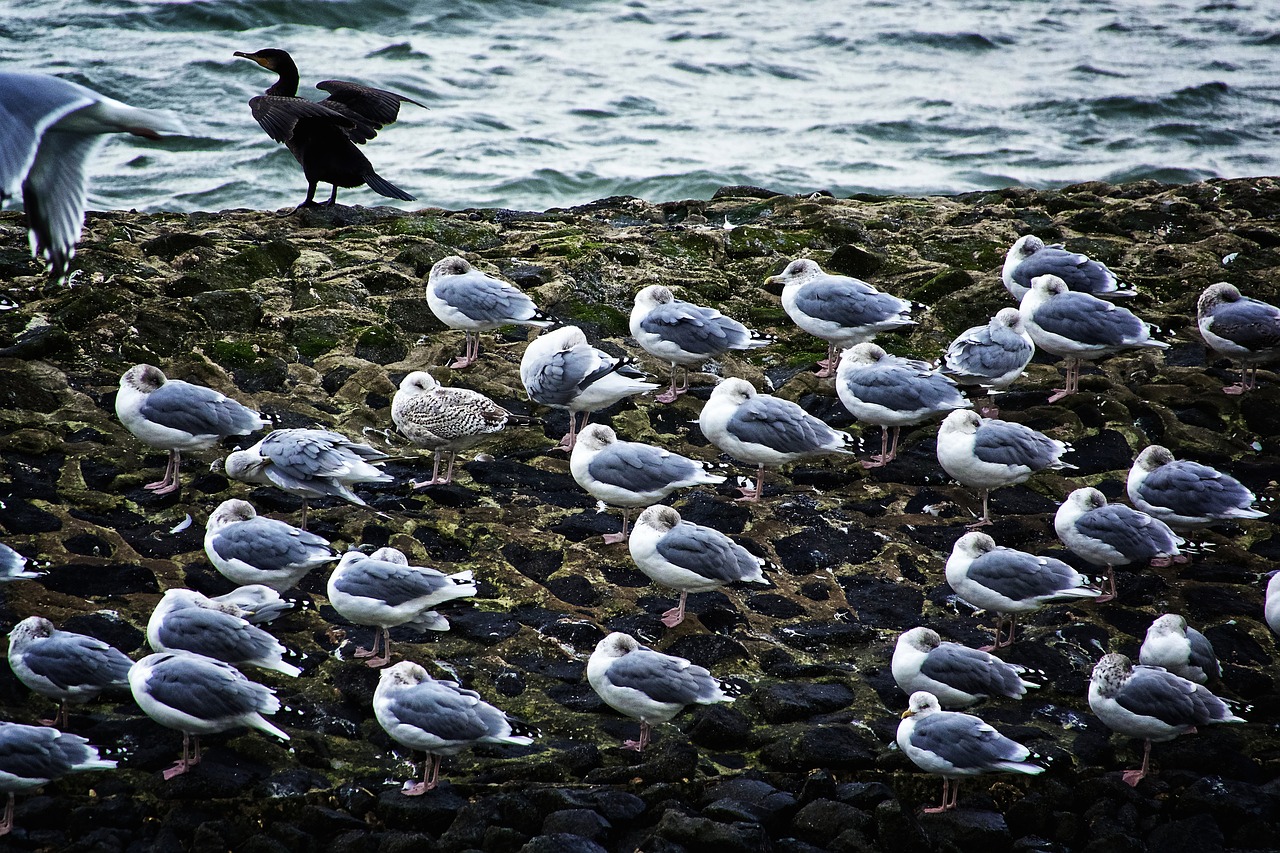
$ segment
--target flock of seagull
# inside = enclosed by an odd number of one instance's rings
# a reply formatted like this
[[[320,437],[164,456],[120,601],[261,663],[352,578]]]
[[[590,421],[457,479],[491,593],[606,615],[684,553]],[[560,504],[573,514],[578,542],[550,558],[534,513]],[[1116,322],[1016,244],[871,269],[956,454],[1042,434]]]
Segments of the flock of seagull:
[[[1019,305],[956,337],[938,366],[889,354],[872,340],[878,333],[911,325],[912,305],[853,278],[825,273],[813,260],[795,260],[769,282],[782,284],[782,305],[797,325],[829,343],[820,374],[833,379],[838,398],[858,421],[882,427],[881,452],[862,462],[868,469],[893,463],[901,427],[940,418],[937,459],[948,475],[981,494],[982,514],[955,543],[944,573],[959,599],[998,616],[993,644],[981,651],[946,641],[926,626],[904,632],[893,653],[891,674],[910,699],[896,738],[905,756],[945,781],[939,811],[955,807],[960,778],[987,772],[1040,773],[1028,750],[961,709],[984,699],[1017,699],[1038,685],[990,652],[1013,644],[1017,617],[1049,604],[1115,598],[1114,566],[1184,562],[1179,532],[1213,523],[1261,518],[1252,493],[1231,476],[1152,445],[1139,454],[1126,483],[1132,507],[1111,503],[1095,488],[1076,488],[1059,507],[1053,524],[1063,546],[1110,577],[1104,589],[1061,560],[1002,547],[978,528],[991,524],[988,493],[1048,470],[1069,470],[1069,445],[1019,424],[977,414],[961,387],[997,394],[1018,379],[1038,347],[1067,359],[1067,384],[1050,399],[1077,392],[1079,363],[1134,347],[1164,347],[1137,316],[1107,300],[1129,294],[1103,264],[1027,236],[1010,249],[1002,278]],[[298,677],[283,645],[262,627],[292,605],[281,597],[313,569],[332,565],[327,600],[345,620],[375,629],[373,644],[354,653],[382,671],[373,702],[374,716],[396,743],[428,754],[421,780],[404,784],[403,793],[416,796],[437,786],[441,758],[477,743],[528,744],[537,730],[411,661],[392,663],[390,627],[447,630],[450,623],[435,608],[478,592],[471,571],[449,574],[416,565],[396,549],[338,554],[325,539],[306,530],[308,501],[334,497],[364,506],[356,487],[393,479],[380,467],[389,454],[328,429],[273,429],[251,447],[231,453],[221,465],[230,479],[275,487],[304,499],[300,526],[260,516],[246,500],[225,500],[208,517],[204,545],[211,564],[238,588],[216,599],[182,587],[165,591],[145,630],[153,653],[137,661],[93,638],[60,630],[38,615],[12,628],[8,656],[13,671],[29,689],[60,703],[51,725],[67,725],[66,705],[88,702],[105,689],[128,687],[144,714],[184,734],[183,755],[163,776],[184,774],[200,760],[200,736],[247,725],[286,740],[290,735],[266,719],[281,706],[273,691],[242,674],[249,666]],[[482,333],[517,323],[543,329],[522,354],[519,374],[531,402],[569,411],[569,430],[557,448],[568,452],[571,475],[592,497],[622,510],[622,531],[604,537],[606,544],[626,541],[637,568],[681,597],[661,621],[672,628],[684,619],[687,595],[737,582],[764,583],[767,562],[713,528],[687,522],[662,502],[679,489],[725,482],[724,464],[691,459],[655,445],[623,440],[608,426],[588,423],[593,412],[656,389],[632,360],[596,349],[577,326],[556,326],[518,289],[454,256],[435,263],[425,289],[431,311],[466,340],[455,370],[477,362]],[[1133,785],[1147,773],[1151,745],[1211,723],[1243,721],[1203,685],[1220,672],[1209,642],[1175,613],[1154,622],[1136,665],[1123,655],[1106,654],[1093,670],[1088,704],[1111,729],[1146,741],[1142,768],[1123,775]],[[180,489],[181,455],[268,428],[269,420],[231,397],[140,363],[122,374],[116,416],[144,445],[169,452],[164,477],[144,487],[160,495]],[[853,437],[740,378],[718,381],[696,421],[715,448],[757,470],[739,500],[762,500],[766,470],[815,456],[852,453]],[[640,736],[623,746],[641,751],[652,729],[690,705],[733,701],[736,691],[703,668],[614,632],[599,642],[587,665],[587,680],[606,704],[640,722]],[[671,384],[657,399],[671,403],[688,389],[688,369],[725,354],[767,346],[771,341],[717,311],[676,299],[668,288],[654,284],[637,294],[629,325],[637,344],[671,367]],[[432,477],[413,488],[451,482],[456,454],[521,419],[478,392],[442,386],[425,370],[406,375],[391,405],[394,424],[409,442],[435,454]],[[1216,283],[1199,300],[1199,326],[1208,345],[1246,365],[1238,393],[1257,383],[1248,370],[1280,354],[1280,310]],[[81,736],[7,722],[0,726],[0,789],[11,792],[1,832],[12,826],[13,793],[72,771],[112,767]],[[21,555],[4,545],[0,563],[5,581],[33,577]],[[1271,579],[1265,619],[1280,632],[1280,584]]]

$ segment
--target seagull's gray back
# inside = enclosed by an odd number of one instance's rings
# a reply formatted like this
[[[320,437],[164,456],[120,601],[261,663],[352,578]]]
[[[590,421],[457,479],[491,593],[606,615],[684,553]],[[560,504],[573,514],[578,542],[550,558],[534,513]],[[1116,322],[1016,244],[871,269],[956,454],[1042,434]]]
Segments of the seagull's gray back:
[[[207,720],[228,719],[266,710],[272,705],[270,691],[265,687],[242,677],[235,677],[235,669],[212,666],[176,653],[166,661],[152,668],[147,679],[146,690],[159,703],[197,718]]]
[[[1242,296],[1238,301],[1220,303],[1213,309],[1211,331],[1215,334],[1249,350],[1263,351],[1280,348],[1280,310],[1270,304]]]
[[[307,564],[330,552],[329,543],[318,535],[305,531],[299,531],[289,525],[274,519],[257,517],[229,525],[217,531],[211,542],[219,557],[228,560],[239,560],[262,570],[286,570]]]
[[[730,350],[745,347],[751,339],[750,332],[740,323],[722,315],[718,311],[682,301],[675,301],[656,305],[640,322],[640,328],[645,332],[656,335],[674,344],[686,352],[712,357]]]
[[[1023,693],[1019,672],[1012,666],[983,652],[954,643],[943,642],[927,654],[920,667],[921,674],[963,692],[983,696],[1018,697]]]
[[[1171,726],[1197,726],[1227,719],[1233,715],[1223,701],[1204,688],[1157,667],[1136,665],[1115,698],[1118,704],[1134,714],[1153,717]]]
[[[591,476],[600,482],[637,492],[659,491],[668,488],[674,483],[686,480],[695,476],[699,469],[692,461],[677,454],[669,454],[653,446],[632,442],[615,442],[605,448],[591,459],[587,467]]]
[[[167,612],[157,630],[159,641],[167,649],[181,649],[233,664],[269,657],[280,648],[278,641],[268,633],[231,614],[199,606],[187,606]]]
[[[133,661],[121,651],[97,639],[72,632],[56,631],[50,637],[32,644],[22,652],[22,659],[27,667],[62,689],[88,685],[102,687],[127,684],[129,670]]]
[[[1034,323],[1047,332],[1091,346],[1121,347],[1145,337],[1145,324],[1131,312],[1085,294],[1069,291],[1057,295],[1041,304],[1034,312]]]
[[[638,690],[657,702],[687,705],[715,695],[719,685],[706,669],[695,665],[683,666],[681,662],[671,657],[648,649],[641,648],[630,652],[615,660],[607,669],[607,677],[614,685]]]
[[[473,270],[461,275],[441,276],[433,286],[439,298],[472,320],[478,322],[503,324],[532,318],[538,310],[530,298],[512,286],[477,271]]]
[[[480,700],[479,694],[445,681],[425,681],[406,689],[398,689],[386,694],[388,712],[403,724],[419,728],[444,740],[463,741],[475,741],[488,736],[502,734],[506,729],[505,716],[495,708]]]
[[[1120,504],[1109,504],[1086,513],[1075,522],[1076,530],[1084,535],[1105,543],[1133,562],[1146,562],[1162,553],[1169,553],[1176,547],[1176,543],[1162,524],[1141,513]]]
[[[1214,468],[1187,460],[1178,460],[1151,471],[1142,483],[1140,494],[1149,504],[1169,509],[1180,515],[1191,517],[1221,515],[1237,508],[1247,508],[1251,502],[1250,492],[1236,480],[1222,476]]]
[[[333,581],[336,588],[349,595],[384,601],[393,608],[411,601],[429,596],[446,587],[452,585],[452,581],[441,573],[433,574],[379,560],[367,559],[356,564],[356,570],[344,570]]]
[[[1062,246],[1048,245],[1025,258],[1013,271],[1012,278],[1021,286],[1029,289],[1033,279],[1046,274],[1060,277],[1071,290],[1098,295],[1115,290],[1115,277],[1106,266],[1083,255],[1065,250]]]
[[[980,719],[970,715],[951,712],[935,712],[918,718],[910,738],[913,745],[939,756],[958,769],[978,770],[994,769],[1002,762],[1020,762],[1028,756],[1026,748],[989,727],[985,727]]]
[[[97,751],[82,737],[53,728],[0,721],[0,790],[7,791],[21,790],[32,785],[22,784],[20,780],[54,779],[66,774],[81,765],[98,759]],[[14,780],[5,780],[6,774],[18,778]]]
[[[824,274],[798,289],[795,303],[797,308],[805,314],[818,319],[836,323],[841,326],[853,328],[881,323],[909,308],[909,303],[891,295],[879,292],[866,283],[859,280],[841,276],[832,276]]]
[[[211,389],[179,380],[168,380],[158,388],[145,396],[139,411],[148,421],[195,435],[214,435],[221,436],[246,435],[262,427],[262,420],[258,415],[233,399],[228,398]]]
[[[1042,434],[1024,425],[1005,421],[983,420],[975,434],[974,453],[979,460],[990,463],[1028,467],[1037,471],[1050,467],[1057,455],[1057,444]]]
[[[726,536],[709,528],[701,527],[689,522],[682,521],[657,541],[656,550],[668,562],[706,578],[726,583],[734,582],[755,574],[759,568],[758,562],[747,552]]]
[[[1206,636],[1196,629],[1188,627],[1186,634],[1190,649],[1190,664],[1201,669],[1213,680],[1221,677],[1220,665],[1212,645]]]
[[[820,450],[836,440],[836,432],[822,421],[808,414],[795,403],[770,396],[758,395],[740,405],[727,424],[728,432],[741,441],[765,446],[782,453],[810,453]]]
[[[1074,581],[1078,573],[1064,562],[1051,558],[1039,557],[1011,549],[999,548],[981,555],[970,564],[967,573],[969,579],[1014,601],[1030,601],[1052,595],[1076,586]]]

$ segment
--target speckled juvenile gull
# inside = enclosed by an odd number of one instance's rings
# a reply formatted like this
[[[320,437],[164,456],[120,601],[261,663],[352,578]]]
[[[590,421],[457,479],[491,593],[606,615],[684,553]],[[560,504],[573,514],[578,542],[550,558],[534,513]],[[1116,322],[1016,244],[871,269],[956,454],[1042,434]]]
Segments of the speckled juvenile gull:
[[[471,570],[449,575],[431,568],[410,565],[406,556],[397,550],[386,548],[369,555],[353,550],[347,552],[329,577],[327,591],[330,603],[341,616],[354,624],[377,628],[370,649],[357,648],[356,657],[366,658],[370,667],[385,666],[390,660],[390,643],[389,628],[410,623],[424,630],[448,630],[449,622],[432,611],[435,607],[458,598],[474,596],[477,591]],[[380,643],[383,648],[381,657],[377,656]]]
[[[424,765],[422,782],[404,783],[402,793],[409,796],[420,795],[437,787],[442,756],[451,756],[480,743],[529,746],[538,733],[534,727],[508,717],[503,711],[484,701],[475,691],[464,689],[454,682],[433,679],[423,667],[411,661],[403,661],[382,671],[373,698],[373,710],[378,723],[394,741],[412,750],[425,751],[428,757]]]
[[[238,499],[223,500],[207,520],[204,547],[209,560],[224,577],[239,585],[263,584],[278,592],[289,591],[312,569],[338,560],[328,541],[319,536],[278,520],[258,516],[252,504]]]
[[[1070,291],[1060,277],[1046,275],[1034,279],[1031,288],[1022,299],[1020,311],[1028,332],[1039,349],[1064,358],[1066,362],[1066,385],[1048,398],[1051,403],[1078,391],[1079,376],[1082,360],[1094,360],[1134,347],[1168,348],[1168,344],[1150,338],[1151,327],[1128,310],[1088,294]]]
[[[1163,614],[1153,621],[1147,631],[1139,653],[1140,664],[1160,667],[1186,679],[1201,684],[1221,678],[1221,668],[1211,642],[1199,631],[1188,626],[1185,618],[1176,614]]]
[[[948,415],[940,425],[936,447],[938,461],[946,473],[966,487],[981,490],[983,515],[970,527],[990,525],[989,490],[1024,482],[1037,472],[1076,467],[1062,461],[1061,457],[1071,449],[1068,445],[1021,424],[983,417],[972,411],[958,410]]]
[[[413,445],[434,451],[433,473],[431,479],[411,482],[413,489],[451,482],[457,453],[478,443],[487,435],[501,431],[515,416],[481,393],[467,389],[441,386],[427,371],[414,371],[403,378],[392,400],[391,417],[397,428]],[[445,476],[439,476],[443,459],[449,460]]]
[[[705,669],[679,657],[663,654],[643,646],[630,635],[614,632],[599,641],[587,663],[587,677],[591,686],[606,704],[625,715],[640,721],[639,740],[625,742],[622,748],[640,751],[650,742],[651,725],[669,721],[691,704],[713,704],[733,701],[737,693],[730,687],[721,683]]]
[[[34,692],[58,703],[58,710],[52,719],[40,721],[42,725],[64,726],[68,724],[67,705],[88,703],[109,688],[127,688],[128,671],[134,661],[118,649],[94,637],[57,629],[49,619],[32,615],[16,624],[9,633],[8,662],[17,679]]]
[[[300,674],[301,669],[282,660],[287,650],[277,639],[236,614],[234,606],[220,605],[196,591],[183,588],[174,588],[166,591],[152,613],[146,631],[149,643],[154,651],[187,651],[238,666],[251,665],[293,676]]]
[[[942,640],[938,632],[926,627],[915,627],[901,634],[897,640],[891,663],[891,672],[899,688],[909,696],[918,691],[925,691],[937,697],[940,704],[949,708],[968,707],[986,698],[1021,699],[1028,689],[1041,686],[1022,678],[1025,667],[1005,662],[987,652]]]
[[[233,612],[254,625],[271,622],[293,607],[293,602],[282,598],[276,590],[264,584],[251,584],[238,587],[229,593],[209,598],[222,607],[234,608]]]
[[[1136,508],[1163,521],[1173,529],[1184,530],[1221,521],[1264,518],[1267,513],[1254,507],[1255,495],[1236,479],[1213,468],[1190,460],[1176,460],[1167,448],[1152,444],[1137,456],[1127,478],[1127,494]]]
[[[1100,601],[1110,600],[1116,596],[1114,567],[1133,564],[1163,567],[1175,562],[1187,562],[1177,547],[1185,541],[1175,534],[1167,524],[1147,514],[1119,504],[1109,504],[1099,489],[1083,488],[1073,491],[1059,507],[1055,515],[1054,526],[1059,540],[1077,556],[1096,566],[1106,566],[1108,573],[1108,592]]]
[[[828,342],[827,358],[819,364],[819,377],[830,377],[836,372],[838,350],[871,340],[879,333],[916,324],[910,317],[911,303],[880,291],[859,279],[826,273],[813,260],[800,259],[790,262],[781,274],[767,278],[766,285],[782,285],[781,301],[788,316],[803,330]]]
[[[761,570],[765,562],[718,530],[682,520],[676,509],[661,505],[648,507],[641,513],[632,529],[628,542],[630,553],[637,567],[654,582],[681,591],[678,606],[663,614],[661,621],[668,627],[674,627],[684,619],[687,593],[710,591],[735,582],[768,583]]]
[[[274,430],[249,449],[232,452],[225,461],[226,476],[245,482],[273,486],[303,498],[302,530],[306,528],[306,518],[309,499],[325,497],[339,497],[362,507],[367,503],[350,488],[358,483],[390,483],[395,478],[375,467],[389,456],[365,444],[355,442],[338,433],[320,429],[293,428]]]
[[[1032,285],[1034,279],[1043,275],[1052,275],[1062,279],[1071,290],[1107,298],[1135,296],[1136,292],[1129,288],[1121,287],[1116,276],[1103,264],[1083,254],[1069,251],[1061,244],[1046,245],[1041,239],[1033,235],[1026,235],[1019,238],[1008,251],[1002,270],[1002,279],[1006,288],[1015,299],[1021,300]]]
[[[986,325],[975,326],[964,331],[951,342],[944,357],[944,368],[960,385],[982,387],[992,397],[1005,390],[1023,374],[1035,352],[1035,345],[1017,308],[1002,308]],[[984,409],[982,414],[992,417],[999,416],[994,404],[989,410]]]
[[[0,73],[0,205],[21,191],[33,255],[48,261],[52,278],[63,279],[81,233],[87,195],[87,162],[107,133],[125,133],[156,140],[163,134],[187,133],[176,113],[131,107],[78,84],[46,74],[17,72]]]
[[[898,746],[911,761],[926,772],[943,776],[944,783],[940,807],[923,809],[927,813],[939,813],[956,808],[960,781],[965,777],[997,772],[1012,772],[1035,775],[1044,771],[1044,767],[1027,761],[1031,754],[1028,748],[1001,734],[978,717],[964,713],[942,710],[936,697],[926,691],[917,691],[910,696],[908,709],[903,712],[896,738]]]
[[[1271,574],[1266,587],[1263,614],[1266,622],[1274,634],[1280,637],[1280,571],[1276,571]]]
[[[178,490],[181,451],[205,450],[228,436],[247,435],[269,426],[269,421],[240,403],[212,389],[180,380],[169,380],[159,368],[146,364],[137,364],[121,376],[115,403],[116,416],[130,432],[146,445],[170,452],[164,479],[144,486],[159,495]]]
[[[972,406],[952,380],[921,362],[891,355],[874,343],[862,343],[842,352],[835,384],[838,397],[845,408],[861,422],[881,426],[881,453],[862,463],[865,468],[882,467],[895,458],[901,427],[920,423],[951,411]]]
[[[26,570],[27,558],[16,550],[0,542],[0,583],[21,579],[30,579],[39,577],[41,573]]]
[[[250,680],[231,664],[183,651],[165,651],[144,657],[133,665],[129,674],[130,687],[135,700],[144,713],[159,724],[183,732],[183,756],[177,763],[163,772],[163,778],[167,780],[186,772],[201,761],[200,736],[242,727],[251,727],[288,741],[289,735],[263,717],[277,712],[281,706],[273,690]]]
[[[1134,664],[1127,656],[1112,653],[1106,655],[1094,666],[1088,691],[1088,702],[1091,710],[1110,728],[1124,736],[1144,739],[1144,756],[1141,769],[1123,772],[1122,779],[1133,787],[1148,773],[1151,743],[1171,740],[1182,734],[1195,733],[1197,727],[1213,723],[1246,722],[1242,718],[1235,716],[1224,702],[1204,687],[1160,668]]]
[[[772,343],[774,339],[751,331],[737,321],[724,316],[717,310],[676,299],[669,288],[662,285],[648,285],[636,294],[629,320],[630,332],[643,349],[671,365],[671,384],[669,390],[654,398],[659,402],[669,403],[688,390],[688,368],[731,351],[755,349]],[[683,368],[684,383],[677,387],[677,367]]]
[[[592,412],[612,405],[627,397],[654,390],[660,386],[645,380],[630,357],[616,358],[589,344],[584,333],[577,326],[564,326],[544,333],[530,343],[523,354],[520,366],[521,379],[531,402],[567,410],[569,414],[569,431],[560,443],[561,449],[572,450],[579,429],[586,426]],[[585,413],[580,425],[575,418],[579,412]]]
[[[718,449],[744,462],[757,465],[756,483],[753,489],[742,488],[743,500],[758,501],[763,492],[765,465],[776,466],[827,453],[847,453],[852,440],[848,433],[835,430],[791,401],[760,393],[745,379],[729,378],[718,383],[700,413],[698,424],[703,433]]]
[[[576,482],[597,500],[622,509],[622,530],[620,534],[606,534],[603,539],[607,545],[627,539],[630,509],[646,507],[663,500],[677,489],[701,485],[716,485],[725,481],[726,477],[710,472],[711,465],[649,444],[619,440],[615,432],[607,426],[595,424],[585,427],[579,435],[570,458],[570,471]]]
[[[988,651],[1013,644],[1017,614],[1032,612],[1048,604],[1099,600],[1100,591],[1088,585],[1088,579],[1062,561],[996,545],[993,539],[985,533],[969,532],[955,542],[945,567],[947,581],[957,596],[974,607],[994,612],[998,615],[993,645],[982,649]],[[1001,640],[1001,624],[1005,615],[1011,617],[1007,639]]]
[[[0,790],[7,793],[7,803],[0,824],[0,836],[8,835],[13,829],[15,797],[16,792],[37,788],[73,772],[116,768],[118,762],[100,758],[97,748],[89,744],[88,739],[51,728],[25,725],[0,720]],[[3,84],[4,75],[0,75],[0,88]]]
[[[515,324],[543,328],[555,322],[539,311],[531,299],[513,285],[477,270],[466,260],[458,256],[448,256],[435,263],[429,274],[426,292],[429,309],[438,319],[452,329],[464,331],[465,353],[450,365],[454,370],[467,367],[478,358],[481,332]]]
[[[1257,370],[1260,365],[1280,358],[1280,308],[1264,302],[1242,295],[1236,287],[1227,283],[1216,283],[1208,287],[1199,298],[1197,306],[1197,324],[1203,338],[1210,348],[1224,356],[1241,362],[1241,380],[1237,385],[1223,387],[1225,393],[1237,395],[1256,388],[1257,383]]]

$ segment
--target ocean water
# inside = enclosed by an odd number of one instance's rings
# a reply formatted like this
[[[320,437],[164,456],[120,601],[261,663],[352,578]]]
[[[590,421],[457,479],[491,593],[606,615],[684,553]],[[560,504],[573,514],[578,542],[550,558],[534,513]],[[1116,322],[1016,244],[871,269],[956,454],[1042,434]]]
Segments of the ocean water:
[[[364,189],[339,191],[340,202],[405,208],[494,206],[539,210],[625,193],[656,201],[708,196],[722,184],[754,184],[786,192],[932,194],[1020,185],[1051,187],[1082,181],[1151,178],[1172,182],[1280,172],[1280,3],[1158,0],[869,0],[630,0],[436,0],[0,0],[0,68],[59,74],[133,104],[183,112],[192,136],[162,144],[116,138],[102,148],[92,168],[90,207],[180,211],[287,207],[302,200],[306,184],[293,157],[255,124],[246,102],[271,84],[274,75],[231,53],[276,46],[290,51],[301,69],[303,96],[321,99],[313,83],[337,77],[391,89],[420,101],[365,147],[379,174],[417,196],[415,202],[394,202]]]

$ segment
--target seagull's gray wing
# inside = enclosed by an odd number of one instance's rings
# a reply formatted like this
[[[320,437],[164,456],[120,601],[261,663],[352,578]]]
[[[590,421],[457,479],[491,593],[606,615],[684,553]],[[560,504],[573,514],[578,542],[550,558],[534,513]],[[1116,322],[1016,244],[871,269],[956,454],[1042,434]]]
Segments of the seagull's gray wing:
[[[1212,310],[1211,332],[1250,350],[1263,351],[1280,347],[1280,309],[1267,303],[1247,297],[1243,297],[1233,302],[1221,303]]]
[[[997,327],[994,331],[988,326],[979,326],[963,332],[951,345],[946,355],[946,367],[953,372],[979,377],[997,377],[1025,365],[1033,353],[1034,347],[1023,338],[1002,326]]]
[[[954,643],[944,642],[929,652],[921,664],[920,671],[922,675],[961,691],[975,695],[994,696],[1020,696],[1021,679],[1018,672],[1014,667],[987,653]]]
[[[1134,714],[1156,718],[1171,726],[1196,725],[1205,724],[1215,718],[1210,711],[1214,703],[1223,704],[1198,685],[1172,674],[1161,668],[1140,665],[1134,667],[1116,695],[1117,703]],[[1213,703],[1207,702],[1205,697],[1213,698]]]
[[[612,372],[609,367],[601,364],[601,360],[594,349],[589,347],[575,347],[570,349],[557,351],[537,365],[531,373],[527,387],[531,400],[544,405],[567,406],[577,397],[584,384],[589,384],[600,376]]]
[[[1014,601],[1031,601],[1054,595],[1066,589],[1075,588],[1074,580],[1077,574],[1069,565],[1053,558],[1041,557],[1006,548],[997,548],[980,556],[971,563],[966,573],[969,579]]]
[[[920,370],[900,364],[889,364],[849,372],[847,386],[858,399],[866,403],[883,406],[894,411],[937,410],[963,405],[963,398],[952,382],[940,374]]]
[[[1029,289],[1033,279],[1046,274],[1059,276],[1071,290],[1097,295],[1115,290],[1117,278],[1104,264],[1090,259],[1085,255],[1068,251],[1060,246],[1046,246],[1028,257],[1015,267],[1012,277],[1021,286]]]
[[[879,292],[864,282],[850,277],[823,275],[798,289],[795,306],[806,315],[848,327],[866,326],[881,322],[909,308],[909,304],[893,296]]]
[[[139,412],[149,421],[194,435],[244,435],[261,428],[262,420],[258,415],[241,404],[209,388],[177,380],[168,380],[158,388],[145,396]]]
[[[1212,645],[1206,636],[1194,628],[1188,628],[1186,634],[1190,649],[1190,664],[1203,670],[1205,674],[1214,679],[1221,677],[1220,665]]]
[[[31,645],[22,653],[22,660],[28,668],[60,688],[88,685],[101,686],[127,683],[128,673],[133,661],[117,649],[102,641],[80,634],[58,631],[46,639]]]
[[[757,395],[740,405],[727,424],[728,431],[741,441],[765,446],[782,453],[810,453],[825,447],[836,440],[836,433],[824,422],[810,415],[795,403],[771,396]]]
[[[209,720],[231,718],[263,710],[269,703],[270,692],[264,687],[247,679],[232,666],[177,654],[151,669],[146,682],[146,691],[159,703],[197,718]]]
[[[1087,345],[1117,347],[1142,338],[1146,325],[1130,311],[1085,294],[1069,291],[1057,295],[1041,304],[1034,312],[1034,322],[1047,332]]]
[[[1221,515],[1235,509],[1248,507],[1251,502],[1250,492],[1236,480],[1208,466],[1186,460],[1178,460],[1151,471],[1143,482],[1140,491],[1142,498],[1154,506],[1163,507],[1188,517]]]
[[[1026,748],[1001,734],[978,718],[967,714],[948,712],[935,712],[919,717],[911,734],[912,745],[938,756],[956,768],[977,770],[994,769],[1004,762],[1020,762],[1028,756]]]
[[[1052,464],[1057,455],[1057,444],[1046,436],[1022,424],[988,419],[982,422],[975,433],[974,454],[981,462],[1028,467],[1038,471]]]
[[[299,530],[275,519],[256,517],[249,520],[229,525],[217,531],[210,541],[211,546],[223,560],[239,560],[264,571],[282,571],[309,563],[323,553],[331,553],[329,543],[317,534]]]
[[[344,571],[333,581],[337,589],[346,594],[385,602],[393,608],[411,601],[429,596],[454,583],[442,573],[432,574],[379,560],[367,559],[358,564],[358,571]]]
[[[745,345],[751,338],[750,332],[740,323],[722,315],[716,310],[677,300],[655,306],[640,322],[640,328],[676,345],[683,351],[710,357]]]
[[[473,741],[492,733],[491,724],[482,709],[491,707],[482,702],[476,692],[459,688],[451,682],[429,681],[408,688],[398,689],[387,694],[388,712],[403,724],[419,728],[444,740]]]
[[[96,100],[93,93],[75,84],[47,75],[0,73],[0,203],[17,193],[21,183],[33,164],[45,130],[64,117],[75,111],[92,105]]]
[[[726,536],[712,529],[682,521],[657,541],[656,550],[667,561],[686,570],[709,579],[726,583],[737,581],[758,571],[759,564],[751,555]]]
[[[532,300],[513,286],[475,270],[459,275],[441,276],[433,286],[436,294],[439,298],[472,320],[479,322],[503,323],[532,317],[537,310]]]
[[[4,774],[22,780],[51,779],[60,777],[83,763],[97,759],[97,753],[84,738],[52,728],[3,722],[0,726],[0,764],[4,769]]]
[[[687,665],[678,659],[647,649],[642,648],[630,652],[615,660],[608,668],[606,676],[613,685],[640,691],[656,702],[690,704],[715,692],[717,683],[706,669],[695,665]]]
[[[670,487],[672,483],[683,481],[696,475],[699,467],[685,457],[645,444],[633,442],[615,442],[602,450],[591,459],[587,467],[591,477],[603,483],[637,492],[657,491]]]
[[[82,229],[87,189],[86,163],[93,152],[105,139],[99,134],[62,133],[51,129],[45,133],[40,143],[37,155],[23,183],[23,200],[36,256],[48,259],[53,274],[58,278],[64,274]]]
[[[1149,516],[1118,504],[1109,504],[1085,513],[1075,523],[1076,530],[1084,535],[1105,543],[1132,560],[1139,561],[1148,560],[1175,547],[1176,543],[1164,527]]]
[[[214,659],[232,663],[269,657],[280,648],[278,641],[268,633],[231,614],[199,606],[189,606],[167,612],[158,628],[158,638],[166,649],[179,649],[197,653]]]

